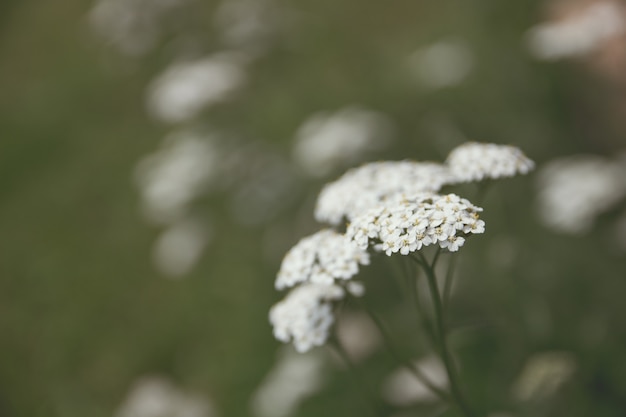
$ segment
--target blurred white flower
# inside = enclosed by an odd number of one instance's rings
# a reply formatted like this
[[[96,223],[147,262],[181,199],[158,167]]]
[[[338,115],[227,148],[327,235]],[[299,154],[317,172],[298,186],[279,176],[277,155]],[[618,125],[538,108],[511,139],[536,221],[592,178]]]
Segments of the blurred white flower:
[[[379,113],[355,107],[347,107],[333,114],[325,113],[318,113],[313,115],[299,128],[293,150],[293,157],[295,161],[309,176],[322,177],[332,173],[335,169],[349,166],[361,160],[369,153],[383,149],[390,142],[391,123],[387,117]]]
[[[519,376],[513,386],[513,396],[517,399],[523,401],[543,399],[552,395],[562,386],[562,384],[571,378],[577,367],[576,359],[571,353],[554,351],[539,353],[532,356],[527,360]]]
[[[347,237],[353,240],[364,250],[371,246],[378,250],[384,251],[388,256],[397,253],[404,255],[420,250],[422,247],[436,244],[452,252],[457,251],[464,244],[466,235],[483,233],[485,229],[485,222],[479,219],[479,213],[483,209],[473,205],[467,200],[461,198],[454,194],[450,194],[443,196],[431,194],[423,194],[394,203],[378,206],[355,218],[349,225],[346,233]]]
[[[358,312],[342,311],[337,324],[337,337],[340,343],[353,362],[359,362],[365,359],[381,347],[382,341],[380,333],[376,326],[370,317],[362,311]]]
[[[199,259],[203,250],[210,238],[208,231],[204,223],[196,219],[189,218],[185,218],[168,227],[161,235],[156,242],[153,251],[153,261],[158,270],[165,275],[172,278],[178,278],[187,274],[195,265]]]
[[[227,98],[245,82],[246,74],[244,67],[245,57],[232,53],[218,53],[199,60],[174,63],[153,81],[149,89],[147,100],[148,109],[157,118],[165,122],[176,123],[191,119],[205,108]]]
[[[114,417],[213,417],[217,415],[211,403],[204,397],[182,391],[166,379],[158,377],[146,377],[137,381],[128,394],[125,400],[116,413]]]
[[[142,55],[154,47],[162,31],[162,21],[170,15],[174,10],[182,5],[187,4],[189,0],[98,0],[89,12],[88,19],[96,33],[123,53],[130,55]]]
[[[451,151],[446,161],[446,163],[457,182],[464,182],[479,181],[488,178],[494,179],[504,177],[510,177],[520,174],[526,174],[534,168],[534,162],[527,158],[520,149],[512,146],[483,143],[468,142],[457,147]]]
[[[359,272],[359,264],[364,265],[369,264],[369,254],[343,235],[329,229],[325,229],[300,240],[297,244],[288,251],[281,265],[275,284],[276,289],[288,288],[300,283],[307,282],[318,284],[332,284],[337,280],[348,280]]]
[[[366,164],[358,168],[350,170],[337,180],[326,185],[322,190],[318,198],[315,210],[315,218],[319,221],[337,225],[345,218],[349,220],[373,207],[386,202],[401,199],[404,194],[409,195],[427,191],[437,191],[445,184],[452,182],[453,178],[445,165],[429,162],[393,161],[385,161]]]
[[[434,89],[454,86],[460,84],[470,73],[474,66],[474,58],[472,53],[468,46],[463,41],[451,39],[452,40],[443,40],[417,50],[409,58],[409,65],[417,81],[421,84]]]
[[[322,387],[324,380],[324,370],[327,359],[323,351],[316,350],[305,353],[294,352],[290,347],[286,347],[282,352],[274,367],[263,380],[260,386],[253,395],[250,406],[252,414],[257,417],[287,417],[293,415],[302,401],[314,394]]]
[[[211,136],[203,136],[186,131],[181,131],[168,136],[159,150],[141,160],[138,165],[135,173],[136,181],[139,186],[144,210],[150,220],[161,223],[169,223],[181,217],[185,212],[189,203],[211,183],[219,172],[219,152]]]
[[[556,60],[569,57],[583,55],[590,53],[604,42],[611,38],[626,32],[626,22],[620,9],[619,4],[613,1],[600,1],[590,5],[580,12],[572,14],[564,19],[557,21],[538,25],[530,29],[527,35],[527,39],[530,50],[537,58],[545,60]]]
[[[573,234],[582,234],[590,230],[597,216],[613,207],[626,196],[626,175],[624,170],[617,164],[598,156],[588,155],[579,155],[554,160],[545,165],[539,173],[537,179],[538,192],[537,203],[538,214],[545,225],[559,232]]]
[[[437,401],[438,397],[411,372],[403,367],[396,370],[384,380],[382,387],[382,394],[386,401],[396,406],[406,406],[420,402],[428,402]],[[435,356],[428,356],[415,362],[415,366],[437,387],[446,390],[449,384],[445,368],[440,359]]]
[[[248,51],[256,49],[261,50],[267,47],[271,37],[281,24],[283,15],[272,0],[222,0],[214,13],[214,24],[222,41],[227,47],[242,48]]]
[[[345,295],[344,289],[340,286],[323,284],[303,283],[290,291],[284,299],[276,304],[271,308],[269,316],[273,329],[274,336],[279,340],[286,343],[292,341],[296,350],[300,352],[305,352],[316,346],[323,346],[329,337],[330,329],[335,321],[332,302],[343,299]]]

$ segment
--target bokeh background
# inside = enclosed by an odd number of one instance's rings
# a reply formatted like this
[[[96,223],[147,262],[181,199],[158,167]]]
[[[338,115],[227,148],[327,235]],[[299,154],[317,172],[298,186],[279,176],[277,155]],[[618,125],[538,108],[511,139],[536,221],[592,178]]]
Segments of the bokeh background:
[[[282,297],[272,286],[283,255],[297,240],[323,227],[312,218],[316,195],[324,184],[365,161],[406,159],[444,161],[450,149],[468,140],[519,146],[538,166],[531,175],[495,182],[482,203],[488,232],[463,247],[450,311],[451,343],[463,368],[462,379],[471,403],[484,416],[622,416],[626,411],[626,36],[626,8],[620,1],[572,0],[477,1],[235,0],[68,0],[53,2],[2,0],[0,8],[0,417],[63,417],[362,416],[364,400],[347,372],[323,347],[300,357],[273,339],[267,317],[270,306]],[[455,416],[408,382],[389,382],[397,365],[376,342],[376,335],[352,307],[353,353],[372,390],[379,416]],[[385,259],[378,259],[362,274],[368,290],[365,300],[396,326],[405,353],[417,359],[429,356],[418,330],[410,330],[405,295],[393,285]],[[469,184],[454,190],[471,199],[477,191]]]

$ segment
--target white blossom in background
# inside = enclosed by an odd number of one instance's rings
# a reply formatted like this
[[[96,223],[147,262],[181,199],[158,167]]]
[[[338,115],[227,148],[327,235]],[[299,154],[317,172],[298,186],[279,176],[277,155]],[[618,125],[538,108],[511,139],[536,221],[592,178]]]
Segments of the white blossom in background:
[[[298,130],[293,150],[293,158],[297,165],[303,169],[306,174],[315,177],[323,177],[331,173],[338,168],[349,166],[363,159],[365,155],[382,149],[387,146],[390,141],[391,123],[387,117],[380,113],[355,107],[348,107],[333,113],[317,113],[306,120]]]
[[[127,395],[126,399],[115,414],[115,417],[213,417],[217,415],[211,403],[205,398],[199,395],[183,391],[173,385],[169,380],[159,377],[144,377],[136,382]]]
[[[343,235],[332,230],[326,229],[300,240],[286,255],[281,265],[275,284],[276,289],[284,289],[305,282],[319,284],[332,284],[337,280],[348,280],[359,272],[359,264],[364,265],[370,264],[369,254]]]
[[[513,386],[512,393],[515,398],[522,401],[545,399],[553,394],[567,381],[572,377],[577,367],[577,361],[573,354],[568,352],[553,351],[538,353],[530,357],[526,362]]]
[[[396,370],[384,380],[382,387],[382,394],[384,399],[391,404],[397,406],[407,406],[421,402],[430,402],[437,401],[438,397],[412,373],[404,367]],[[414,363],[417,368],[437,387],[443,390],[447,390],[449,384],[446,371],[444,366],[440,359],[435,356],[429,356],[419,360]]]
[[[337,180],[326,185],[322,190],[318,198],[315,210],[315,217],[318,221],[338,225],[345,218],[349,220],[369,209],[385,202],[396,200],[403,195],[412,195],[420,192],[431,191],[436,192],[445,184],[453,182],[453,178],[445,165],[429,162],[395,161],[373,162],[350,170]]]
[[[417,50],[409,56],[409,62],[410,68],[416,80],[421,84],[429,87],[435,89],[455,86],[463,82],[473,69],[474,65],[474,60],[473,53],[466,44],[461,40],[449,39],[451,40],[443,40]]]
[[[172,12],[184,5],[188,4],[190,0],[98,0],[89,12],[88,20],[94,31],[107,42],[114,46],[121,52],[128,55],[140,55],[144,54],[153,48],[161,35],[163,22]]]
[[[338,320],[336,331],[337,339],[348,355],[354,363],[361,362],[371,355],[383,345],[383,343],[380,332],[368,314],[362,311],[343,311]]]
[[[344,299],[346,292],[342,287],[335,285],[304,283],[291,290],[284,299],[273,306],[270,310],[269,318],[273,328],[275,338],[286,343],[291,341],[298,352],[305,352],[316,346],[321,346],[325,344],[329,336],[330,330],[335,321],[332,302]]]
[[[590,230],[597,216],[611,209],[626,196],[626,171],[618,164],[598,156],[588,155],[579,155],[554,160],[545,165],[538,174],[537,181],[538,192],[537,203],[537,210],[541,220],[547,226],[558,232],[573,234],[583,234]]]
[[[229,98],[246,80],[246,72],[244,66],[246,58],[235,53],[218,53],[199,60],[173,63],[160,75],[153,81],[149,88],[147,100],[148,109],[156,118],[166,122],[173,123],[182,122],[193,118],[202,110],[211,105]]]
[[[424,194],[392,204],[378,206],[355,218],[348,227],[346,235],[357,243],[363,249],[373,246],[377,250],[383,251],[389,256],[396,253],[407,255],[429,245],[437,245],[451,252],[458,251],[464,244],[467,235],[484,233],[486,223],[478,217],[483,208],[475,206],[468,201],[454,194],[442,195]]]
[[[212,137],[206,137],[185,131],[181,131],[168,136],[159,150],[145,157],[139,162],[135,174],[136,181],[139,186],[143,209],[150,220],[160,223],[169,223],[181,217],[186,212],[188,204],[196,197],[203,192],[216,177],[219,171],[219,151]]]
[[[252,397],[250,405],[252,415],[256,417],[286,417],[294,415],[302,401],[312,396],[322,388],[325,378],[325,370],[328,360],[324,351],[316,350],[303,353],[296,352],[290,347],[286,347],[282,351],[273,368],[264,379]]]
[[[459,146],[452,150],[447,158],[446,163],[457,182],[465,182],[478,181],[489,178],[494,179],[505,177],[510,177],[520,174],[526,174],[534,168],[534,162],[527,158],[521,150],[512,146],[483,143],[470,142]]]
[[[527,35],[528,46],[533,55],[540,59],[547,60],[556,60],[569,57],[584,55],[593,51],[608,40],[622,34],[626,31],[626,21],[620,4],[614,1],[601,1],[590,5],[581,12],[572,14],[566,18],[558,21],[540,24],[530,29]]]
[[[223,44],[230,48],[241,48],[248,51],[255,50],[262,50],[268,47],[272,37],[281,26],[284,15],[273,0],[221,0],[213,16],[213,23]]]
[[[157,269],[163,274],[168,277],[175,278],[179,278],[189,273],[198,261],[210,239],[210,235],[203,221],[196,219],[186,218],[173,224],[163,231],[155,243],[153,250],[153,261]]]

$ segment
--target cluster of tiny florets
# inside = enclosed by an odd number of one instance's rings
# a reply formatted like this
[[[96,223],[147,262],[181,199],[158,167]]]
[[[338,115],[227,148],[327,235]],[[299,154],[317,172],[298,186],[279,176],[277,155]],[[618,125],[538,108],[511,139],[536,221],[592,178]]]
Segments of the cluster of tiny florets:
[[[475,206],[467,200],[453,194],[443,195],[423,195],[405,200],[392,206],[385,205],[374,208],[354,219],[347,229],[347,236],[363,249],[373,245],[374,249],[383,251],[389,256],[398,252],[403,255],[419,250],[424,246],[437,245],[452,252],[458,251],[465,241],[465,236],[484,232],[486,223],[478,217],[483,208]]]
[[[331,230],[327,229],[316,233],[299,241],[286,255],[283,261],[275,283],[277,289],[284,289],[305,282],[324,284],[333,284],[335,279],[347,280],[358,273],[359,265],[369,265],[369,254],[343,235]]]
[[[403,194],[411,195],[421,192],[438,192],[443,185],[455,182],[447,167],[441,164],[429,162],[395,161],[373,162],[351,170],[337,180],[326,185],[320,193],[315,210],[315,217],[318,221],[336,225],[340,224],[344,218],[349,220],[371,208],[387,202]]]
[[[297,351],[304,352],[315,346],[321,346],[327,341],[330,329],[335,320],[332,306],[332,302],[342,299],[345,295],[345,290],[337,285],[305,283],[295,288],[281,301],[271,308],[269,316],[275,338],[286,343],[292,341]]]
[[[275,283],[277,289],[293,288],[282,301],[278,302],[270,311],[270,321],[274,328],[274,334],[277,339],[286,342],[292,341],[297,350],[303,352],[315,346],[324,344],[329,336],[330,328],[334,322],[333,303],[344,298],[348,294],[358,297],[363,295],[365,290],[362,284],[350,279],[359,272],[359,265],[369,264],[370,258],[368,252],[344,235],[326,228],[301,240],[288,252],[283,261]]]
[[[359,272],[359,266],[369,264],[368,248],[384,252],[389,256],[396,253],[407,255],[426,246],[436,245],[451,252],[458,251],[468,235],[484,233],[485,223],[480,217],[481,208],[454,194],[443,195],[435,194],[446,184],[510,176],[530,171],[535,165],[516,148],[505,146],[470,143],[456,148],[450,155],[445,164],[406,161],[370,163],[349,171],[337,180],[325,186],[319,196],[314,214],[318,221],[339,225],[346,218],[349,222],[346,233],[342,234],[329,229],[323,230],[300,241],[285,256],[275,283],[277,289],[292,288],[284,299],[271,308],[270,317],[276,339],[286,342],[292,342],[297,350],[303,352],[326,342],[334,320],[333,304],[348,294],[359,297],[364,293],[364,285],[351,279]]]
[[[479,181],[489,178],[494,179],[504,177],[510,177],[520,174],[526,174],[534,168],[534,162],[526,157],[520,149],[512,146],[470,142],[462,145],[454,149],[447,158],[446,163],[455,179],[455,182],[464,182]]]

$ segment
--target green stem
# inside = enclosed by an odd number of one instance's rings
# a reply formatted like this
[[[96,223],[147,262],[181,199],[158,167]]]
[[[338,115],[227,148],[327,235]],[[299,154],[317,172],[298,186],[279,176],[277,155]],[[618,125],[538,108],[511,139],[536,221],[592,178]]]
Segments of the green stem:
[[[443,308],[444,312],[447,311],[447,307],[449,303],[454,276],[456,265],[457,256],[455,256],[450,259],[446,273],[444,284],[442,299]]]
[[[439,349],[450,383],[451,392],[456,401],[458,406],[466,417],[470,417],[474,416],[465,399],[460,388],[458,375],[448,348],[446,340],[445,328],[443,318],[443,311],[442,304],[434,268],[439,252],[438,251],[432,264],[429,264],[421,252],[419,254],[420,258],[420,262],[426,274],[432,299],[433,299],[434,313],[437,331],[437,338]]]
[[[416,274],[407,273],[408,287],[410,294],[412,303],[414,304],[417,310],[418,314],[418,319],[422,327],[423,327],[427,334],[433,347],[436,348],[437,345],[435,332],[427,318],[428,317],[419,299],[417,284],[418,280]]]
[[[353,363],[348,354],[336,337],[332,337],[327,345],[342,359],[351,374],[360,393],[361,397],[368,398],[365,401],[370,403],[370,408],[367,409],[367,413],[375,417],[377,416],[377,406],[374,400],[375,397],[369,386],[366,385],[365,380],[354,363]]]
[[[398,352],[394,344],[386,327],[380,318],[375,315],[369,308],[363,306],[363,308],[369,315],[382,335],[385,345],[387,349],[395,361],[399,363],[405,367],[421,382],[441,399],[444,401],[449,403],[451,399],[448,393],[438,387],[411,361],[403,358]]]

